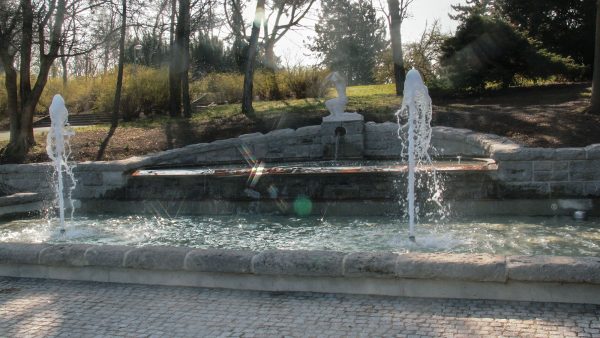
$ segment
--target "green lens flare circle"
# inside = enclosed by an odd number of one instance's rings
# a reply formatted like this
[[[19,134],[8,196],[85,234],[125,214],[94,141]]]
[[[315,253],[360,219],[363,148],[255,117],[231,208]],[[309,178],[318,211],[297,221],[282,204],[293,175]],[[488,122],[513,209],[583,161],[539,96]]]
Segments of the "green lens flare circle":
[[[299,216],[307,216],[311,214],[312,208],[312,202],[309,197],[303,196],[298,196],[295,200],[293,204],[294,212]]]

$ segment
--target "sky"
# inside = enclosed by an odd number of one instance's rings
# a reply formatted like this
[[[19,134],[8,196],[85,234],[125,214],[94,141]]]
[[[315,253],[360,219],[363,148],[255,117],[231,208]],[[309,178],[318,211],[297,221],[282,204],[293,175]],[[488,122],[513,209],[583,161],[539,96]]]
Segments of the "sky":
[[[409,43],[418,40],[424,30],[427,23],[431,24],[435,19],[439,19],[442,27],[442,32],[454,32],[458,23],[450,19],[447,14],[451,12],[450,5],[457,4],[464,4],[466,0],[414,0],[409,9],[409,13],[410,17],[403,22],[402,31],[403,43]],[[314,34],[310,29],[306,28],[302,28],[295,31],[289,31],[276,46],[275,51],[277,56],[281,58],[283,65],[295,66],[296,65],[311,65],[317,63],[318,61],[305,46],[304,41],[309,41]],[[317,10],[313,12],[304,24],[313,28],[318,15]],[[374,5],[379,7],[379,0],[373,0]],[[320,4],[316,2],[315,7],[318,11]],[[381,0],[382,3],[386,4],[386,0]]]

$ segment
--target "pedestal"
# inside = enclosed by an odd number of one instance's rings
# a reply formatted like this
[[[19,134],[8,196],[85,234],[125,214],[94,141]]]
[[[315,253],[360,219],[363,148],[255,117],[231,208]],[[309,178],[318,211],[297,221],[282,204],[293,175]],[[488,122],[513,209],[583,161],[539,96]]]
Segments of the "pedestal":
[[[323,147],[323,158],[326,160],[358,159],[362,159],[364,154],[364,117],[357,113],[346,113],[338,115],[331,115],[323,118],[320,134]],[[337,149],[337,159],[336,156],[336,147]]]

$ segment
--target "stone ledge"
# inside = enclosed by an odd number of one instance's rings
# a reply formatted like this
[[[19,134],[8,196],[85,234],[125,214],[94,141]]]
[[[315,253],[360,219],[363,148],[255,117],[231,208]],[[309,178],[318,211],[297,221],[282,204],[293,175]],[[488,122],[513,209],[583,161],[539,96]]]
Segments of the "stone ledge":
[[[39,255],[41,251],[45,248],[49,246],[48,244],[35,244],[13,243],[0,243],[0,263],[7,264],[23,264],[34,265],[39,264]]]
[[[0,207],[15,205],[42,201],[46,197],[43,194],[27,192],[28,193],[16,193],[11,195],[5,196],[0,196]]]
[[[242,250],[208,249],[204,250],[193,250],[188,253],[185,259],[184,268],[189,271],[210,272],[237,273],[252,273],[252,259],[257,253],[252,251]]]
[[[253,257],[252,262],[254,274],[277,275],[317,276],[337,277],[343,275],[342,265],[345,254],[340,252],[324,251],[316,251],[300,250],[296,251],[274,250],[268,250],[260,253]]]
[[[92,266],[105,267],[120,267],[124,265],[124,259],[127,253],[128,252],[133,250],[136,248],[125,246],[99,245],[91,246],[85,252],[84,256],[88,265]]]
[[[71,266],[80,267],[89,265],[85,258],[85,251],[92,247],[91,245],[83,244],[71,244],[67,245],[50,245],[40,250],[39,257],[39,265],[58,266]]]
[[[523,281],[573,283],[579,283],[600,284],[600,258],[594,257],[569,257],[547,256],[512,256],[507,258],[508,272],[508,278],[512,280]]]
[[[187,254],[191,249],[187,248],[175,247],[153,246],[148,246],[135,249],[127,252],[124,256],[122,266],[126,268],[153,270],[183,270],[184,266],[184,260]]]
[[[507,282],[506,258],[502,256],[498,256],[483,254],[440,254],[418,253],[405,254],[400,255],[396,267],[396,276],[403,278],[434,279],[443,279],[473,281],[494,282]]]
[[[53,172],[53,167],[51,163],[36,163],[32,164],[10,164],[0,165],[0,174],[26,173],[34,173],[49,174]]]
[[[106,246],[75,244],[54,245],[42,244],[0,243],[0,265],[9,265],[72,268],[115,268],[127,270],[222,273],[239,275],[347,278],[351,279],[358,278],[433,280],[504,283],[516,282],[591,284],[600,285],[600,258],[590,257],[518,256],[499,256],[483,254],[444,254],[418,253],[398,254],[390,252],[362,252],[350,253],[301,250],[297,251],[271,250],[260,252],[241,250],[207,249],[196,249],[177,247],[151,247]]]
[[[394,278],[396,274],[396,267],[399,256],[398,254],[387,252],[358,252],[348,254],[344,259],[344,276],[351,277],[371,277]]]

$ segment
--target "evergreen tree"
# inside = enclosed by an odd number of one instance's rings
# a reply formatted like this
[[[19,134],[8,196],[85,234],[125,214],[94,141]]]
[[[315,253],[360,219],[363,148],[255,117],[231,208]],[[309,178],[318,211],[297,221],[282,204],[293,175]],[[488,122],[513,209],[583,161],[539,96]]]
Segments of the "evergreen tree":
[[[572,59],[563,57],[542,48],[537,41],[531,39],[500,18],[488,16],[472,15],[463,22],[457,31],[455,36],[446,40],[443,45],[441,62],[447,75],[455,88],[459,89],[482,90],[487,83],[499,83],[505,87],[513,84],[516,74],[531,79],[547,77],[553,75],[559,75],[572,79],[582,74],[583,67],[574,63]]]
[[[350,84],[368,84],[374,82],[374,71],[379,53],[383,51],[387,45],[385,37],[385,25],[383,20],[377,17],[376,11],[370,1],[364,0],[353,1],[347,0],[323,0],[318,24],[314,25],[317,36],[313,44],[309,46],[312,51],[317,53],[322,60],[322,63],[330,69],[344,73]]]
[[[554,0],[534,1],[512,0],[496,0],[501,15],[520,30],[527,33],[531,37],[539,41],[550,51],[574,58],[576,62],[592,65],[594,56],[596,0]]]
[[[449,16],[452,20],[456,20],[464,23],[471,17],[475,15],[481,16],[488,15],[493,15],[497,13],[496,8],[496,0],[467,0],[465,5],[456,4],[458,5],[450,5],[455,14],[449,14]]]

